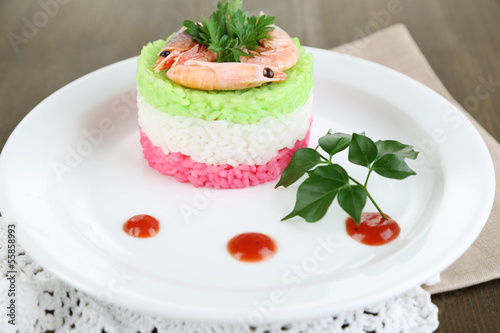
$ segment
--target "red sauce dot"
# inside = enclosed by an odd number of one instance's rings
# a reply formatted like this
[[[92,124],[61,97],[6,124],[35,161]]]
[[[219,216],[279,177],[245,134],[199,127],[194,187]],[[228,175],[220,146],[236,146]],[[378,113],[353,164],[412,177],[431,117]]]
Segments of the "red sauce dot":
[[[143,238],[147,238],[155,236],[159,231],[159,221],[153,217],[149,215],[145,215],[141,214],[142,215],[137,215],[132,217],[125,222],[123,226],[123,230],[129,235],[134,237]]]
[[[273,239],[261,233],[243,233],[232,238],[227,245],[227,250],[235,259],[246,262],[257,262],[269,259],[275,254],[277,247]]]
[[[358,241],[366,245],[370,245],[375,246],[387,244],[396,238],[400,233],[400,227],[395,221],[386,214],[388,220],[385,220],[381,214],[377,212],[367,212],[361,214],[361,221],[359,227],[351,217],[347,218],[346,223],[346,230],[349,236]]]

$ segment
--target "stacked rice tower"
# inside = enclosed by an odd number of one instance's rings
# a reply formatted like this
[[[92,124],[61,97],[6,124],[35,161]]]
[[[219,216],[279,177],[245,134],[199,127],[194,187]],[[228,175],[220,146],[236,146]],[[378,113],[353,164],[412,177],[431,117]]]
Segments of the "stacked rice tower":
[[[169,79],[164,72],[156,73],[150,69],[165,42],[161,40],[149,44],[144,47],[139,58],[137,71],[138,103],[138,111],[141,139],[144,155],[150,166],[165,175],[171,175],[181,182],[189,182],[196,187],[203,186],[219,189],[240,188],[256,185],[278,179],[281,173],[288,164],[294,151],[308,145],[312,114],[313,57],[300,47],[298,40],[293,39],[300,51],[297,63],[285,72],[287,77],[285,81],[245,89],[230,91],[207,91],[183,87]]]

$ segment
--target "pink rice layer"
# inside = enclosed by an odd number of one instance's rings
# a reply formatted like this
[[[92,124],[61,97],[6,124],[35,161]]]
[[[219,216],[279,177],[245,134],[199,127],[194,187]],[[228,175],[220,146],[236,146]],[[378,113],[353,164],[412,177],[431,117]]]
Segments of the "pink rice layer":
[[[227,164],[219,165],[210,165],[193,161],[190,157],[179,152],[165,154],[160,147],[154,146],[145,133],[141,132],[141,137],[140,141],[143,148],[144,155],[150,166],[160,172],[161,174],[174,176],[180,182],[189,182],[196,187],[204,186],[219,189],[228,189],[241,188],[253,186],[278,179],[285,168],[288,164],[294,152],[299,149],[307,146],[310,134],[310,127],[303,141],[298,139],[292,149],[286,148],[281,149],[275,157],[265,164],[259,165],[246,165],[242,164],[235,167]]]

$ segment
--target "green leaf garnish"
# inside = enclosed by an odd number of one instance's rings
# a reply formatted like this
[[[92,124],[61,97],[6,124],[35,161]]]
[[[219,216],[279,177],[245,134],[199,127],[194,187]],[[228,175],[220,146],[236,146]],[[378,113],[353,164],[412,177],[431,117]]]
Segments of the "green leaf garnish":
[[[378,150],[376,144],[372,140],[365,136],[353,133],[352,138],[350,145],[348,157],[349,161],[356,164],[367,167],[374,161],[377,156]]]
[[[362,211],[366,203],[367,195],[366,191],[364,187],[360,185],[349,185],[339,190],[338,197],[338,201],[340,206],[353,218],[355,222],[359,225]]]
[[[335,187],[339,188],[342,186],[349,184],[349,177],[347,173],[344,168],[337,164],[328,164],[330,165],[320,166],[308,172],[309,177],[314,179],[331,181]]]
[[[296,202],[293,211],[281,220],[286,220],[298,215],[308,222],[315,222],[323,218],[336,196],[340,205],[355,221],[359,225],[362,211],[368,198],[385,219],[387,218],[368,191],[367,186],[370,175],[373,171],[381,176],[394,179],[403,179],[416,174],[406,163],[406,159],[416,159],[418,154],[412,147],[393,140],[378,141],[374,142],[363,133],[359,134],[332,133],[329,131],[326,135],[320,138],[316,149],[306,148],[301,148],[294,153],[289,164],[284,170],[276,187],[282,186],[287,187],[294,183],[307,173],[308,177],[298,188]],[[353,163],[368,168],[368,172],[364,183],[359,182],[348,175],[347,171],[338,164],[332,164],[332,156],[348,148],[348,160]],[[329,156],[328,159],[317,150],[320,146]]]
[[[404,157],[394,154],[387,154],[382,157],[374,162],[372,168],[376,173],[384,177],[395,179],[403,179],[416,174],[406,163]]]
[[[309,173],[309,177],[301,184],[297,193],[297,199],[296,204],[292,212],[281,220],[283,221],[298,215],[302,217],[308,222],[316,222],[324,216],[339,190],[339,189],[348,184],[349,180],[347,173],[339,164],[333,164],[335,165],[320,166]]]
[[[351,142],[352,136],[347,134],[341,133],[336,133],[332,134],[328,132],[325,136],[321,137],[318,141],[319,146],[327,153],[329,154],[330,158],[335,154],[344,150],[349,146]]]
[[[184,21],[183,24],[186,28],[186,32],[191,35],[200,44],[207,45],[209,49],[217,53],[217,62],[239,62],[239,56],[253,56],[241,50],[244,45],[249,50],[254,50],[260,40],[268,37],[267,32],[273,29],[271,26],[276,18],[273,16],[249,16],[248,12],[242,12],[242,0],[232,0],[229,2],[223,1],[217,3],[217,9],[210,16],[208,22],[202,16],[201,23],[196,23],[189,20]]]
[[[403,144],[397,141],[391,140],[386,140],[384,141],[377,141],[376,144],[378,151],[376,159],[371,168],[374,171],[380,175],[388,178],[397,179],[403,179],[411,175],[415,175],[416,174],[407,164],[405,160],[406,158],[414,160],[418,157],[418,152],[414,151],[413,146]]]
[[[403,144],[397,141],[392,140],[388,140],[382,141],[378,140],[376,144],[378,151],[377,159],[387,154],[396,154],[402,157],[408,158],[414,160],[418,157],[418,152],[414,151],[412,146]]]
[[[237,11],[242,9],[243,1],[241,0],[233,0],[229,3],[228,4],[228,15],[232,15]]]
[[[287,187],[293,184],[299,179],[309,170],[313,168],[322,162],[320,153],[313,149],[309,148],[303,148],[296,151],[292,157],[287,167],[282,173],[279,181],[274,188],[281,186]]]

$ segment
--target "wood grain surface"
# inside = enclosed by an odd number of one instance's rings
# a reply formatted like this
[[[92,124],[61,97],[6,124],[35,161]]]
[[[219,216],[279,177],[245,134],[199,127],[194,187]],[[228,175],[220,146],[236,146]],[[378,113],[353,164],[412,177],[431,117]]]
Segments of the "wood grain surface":
[[[187,0],[105,0],[27,0],[17,1],[1,0],[0,8],[0,149],[18,123],[31,109],[57,89],[89,72],[123,59],[137,55],[143,45],[150,41],[165,37],[180,27],[184,19],[198,20],[201,15],[208,16],[217,1]],[[496,139],[500,140],[500,0],[471,1],[467,0],[378,0],[374,1],[348,0],[246,0],[245,9],[256,15],[261,9],[267,14],[277,16],[276,23],[294,36],[299,37],[303,45],[325,48],[330,48],[355,40],[368,31],[375,31],[395,23],[404,23],[439,77],[455,99],[463,105]],[[440,325],[438,332],[499,332],[500,282],[497,280],[469,288],[433,296],[433,300],[440,310]],[[389,7],[396,4],[402,8],[400,13],[387,15]]]

